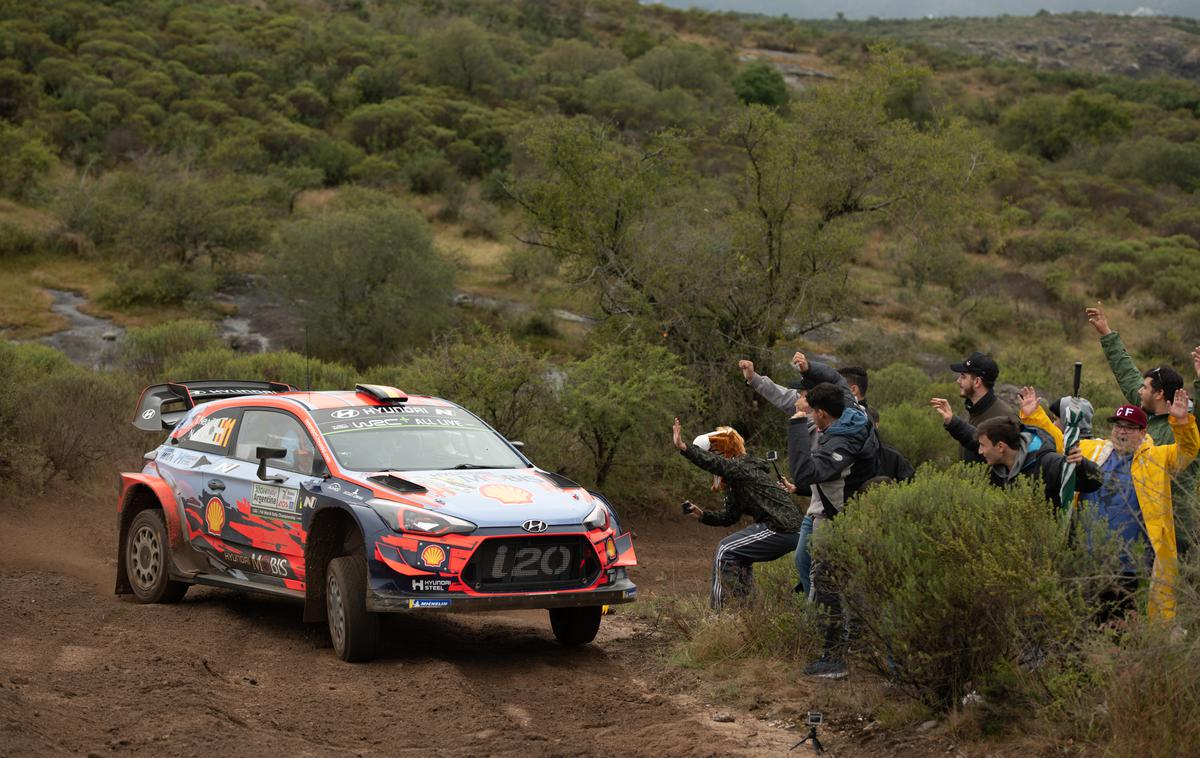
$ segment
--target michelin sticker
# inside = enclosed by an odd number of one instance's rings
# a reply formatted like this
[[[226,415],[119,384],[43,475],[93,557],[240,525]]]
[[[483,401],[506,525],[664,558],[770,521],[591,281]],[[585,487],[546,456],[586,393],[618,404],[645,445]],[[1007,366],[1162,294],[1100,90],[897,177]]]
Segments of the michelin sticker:
[[[410,599],[408,605],[409,609],[416,608],[442,608],[449,607],[451,602],[449,599]]]

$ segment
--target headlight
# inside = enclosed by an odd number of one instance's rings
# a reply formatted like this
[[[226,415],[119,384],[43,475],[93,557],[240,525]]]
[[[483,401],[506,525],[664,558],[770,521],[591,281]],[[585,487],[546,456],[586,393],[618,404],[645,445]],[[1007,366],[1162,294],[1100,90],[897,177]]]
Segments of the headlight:
[[[428,510],[405,505],[389,500],[374,498],[366,502],[394,531],[417,533],[431,535],[441,535],[454,533],[465,534],[473,532],[477,527],[474,523],[446,514],[441,514]]]
[[[602,504],[598,504],[583,522],[583,525],[589,529],[606,529],[609,525],[609,515],[607,510]]]

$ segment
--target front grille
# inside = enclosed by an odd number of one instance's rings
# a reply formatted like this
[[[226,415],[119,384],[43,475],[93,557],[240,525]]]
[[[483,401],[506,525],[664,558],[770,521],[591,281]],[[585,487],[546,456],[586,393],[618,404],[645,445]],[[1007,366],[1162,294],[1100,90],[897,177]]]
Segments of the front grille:
[[[543,536],[494,538],[484,541],[471,557],[461,574],[461,581],[479,592],[495,592],[500,593],[582,588],[592,584],[601,568],[595,551],[583,537]]]

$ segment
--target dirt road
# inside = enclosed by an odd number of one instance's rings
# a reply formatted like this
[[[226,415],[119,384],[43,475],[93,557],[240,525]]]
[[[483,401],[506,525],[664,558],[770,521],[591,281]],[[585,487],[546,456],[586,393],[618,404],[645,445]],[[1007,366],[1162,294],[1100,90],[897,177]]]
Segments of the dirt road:
[[[650,630],[630,614],[607,617],[595,644],[577,651],[556,646],[544,612],[470,615],[411,615],[387,618],[383,656],[369,665],[346,665],[332,655],[324,627],[301,624],[298,605],[228,591],[193,587],[182,604],[146,607],[113,595],[115,514],[110,502],[49,499],[0,507],[0,755],[356,756],[361,755],[783,755],[796,735],[740,713],[735,723],[712,722],[713,709],[693,699],[684,674],[664,669],[656,660],[661,650]],[[633,576],[648,594],[694,583],[702,588],[714,535],[661,528],[636,544],[644,566]]]

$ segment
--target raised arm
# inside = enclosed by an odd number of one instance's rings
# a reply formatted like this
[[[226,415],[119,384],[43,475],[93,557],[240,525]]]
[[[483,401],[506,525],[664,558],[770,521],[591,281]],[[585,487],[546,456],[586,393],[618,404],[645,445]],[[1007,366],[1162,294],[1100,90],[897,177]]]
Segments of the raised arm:
[[[1100,336],[1100,342],[1111,370],[1123,394],[1130,404],[1139,404],[1139,391],[1143,383],[1143,377],[1125,347],[1118,332],[1111,330],[1101,303],[1097,302],[1097,307],[1086,309],[1087,318]]]

